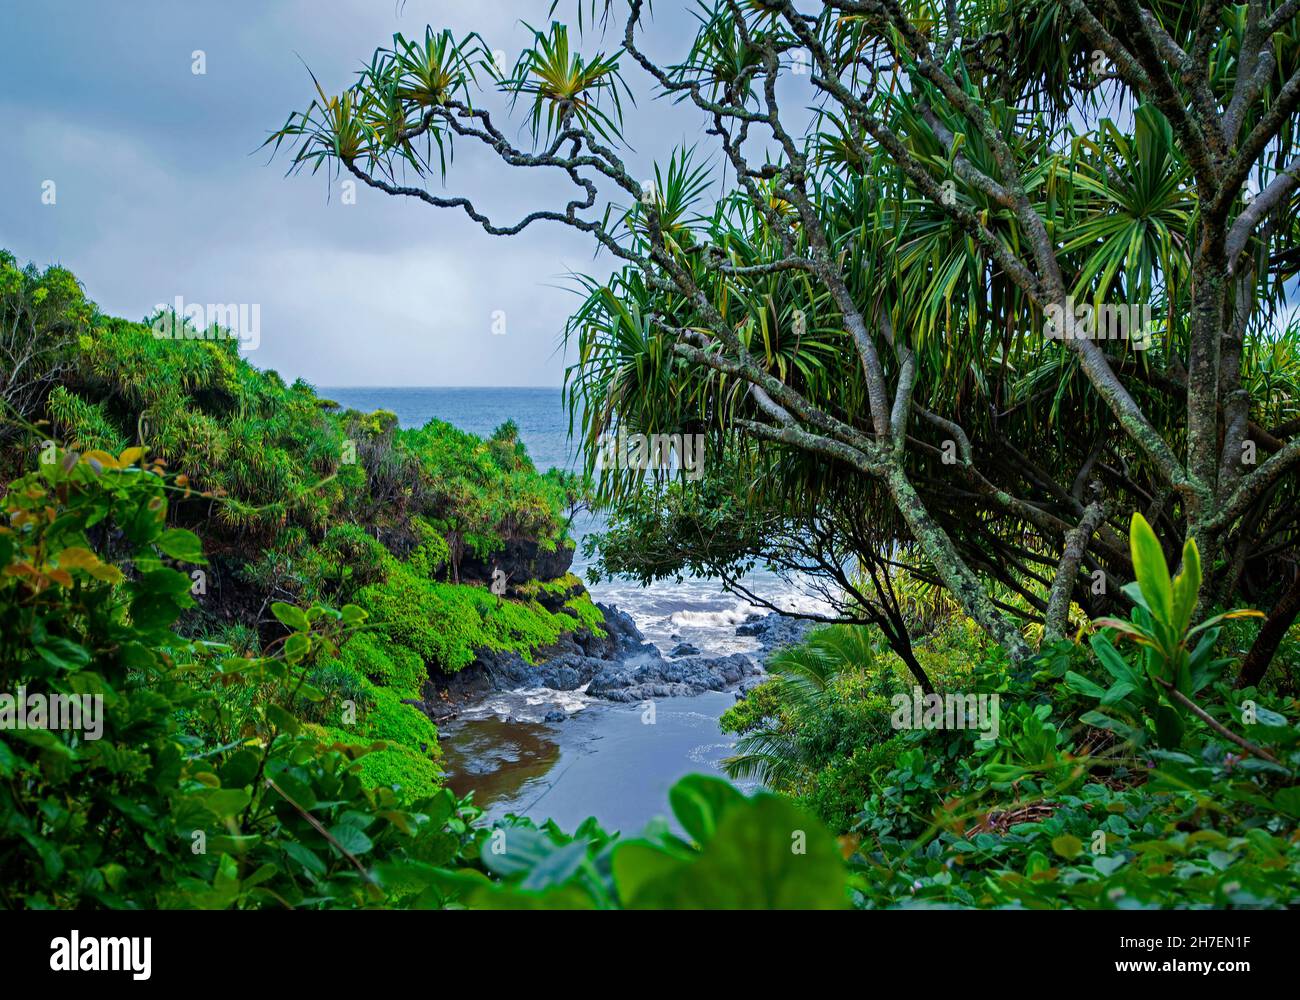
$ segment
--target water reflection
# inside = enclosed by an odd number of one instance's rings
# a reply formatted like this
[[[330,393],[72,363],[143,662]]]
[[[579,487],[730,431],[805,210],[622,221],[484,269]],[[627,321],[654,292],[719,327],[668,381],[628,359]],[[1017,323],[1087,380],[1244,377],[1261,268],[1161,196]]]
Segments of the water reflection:
[[[449,787],[460,797],[474,790],[476,804],[482,808],[516,797],[526,782],[546,775],[560,758],[560,747],[551,726],[527,722],[510,722],[494,716],[463,723],[453,722],[442,727],[442,744]]]
[[[654,817],[669,815],[668,788],[687,773],[721,774],[720,761],[734,751],[734,740],[719,731],[718,718],[736,699],[732,692],[707,692],[695,697],[659,699],[654,713],[648,715],[640,704],[591,703],[559,724],[543,724],[498,716],[461,719],[439,727],[449,786],[460,795],[472,790],[489,823],[509,813],[523,814],[539,822],[551,817],[565,830],[575,829],[586,817],[595,815],[606,829],[637,833]],[[758,783],[746,780],[739,785],[748,792]]]

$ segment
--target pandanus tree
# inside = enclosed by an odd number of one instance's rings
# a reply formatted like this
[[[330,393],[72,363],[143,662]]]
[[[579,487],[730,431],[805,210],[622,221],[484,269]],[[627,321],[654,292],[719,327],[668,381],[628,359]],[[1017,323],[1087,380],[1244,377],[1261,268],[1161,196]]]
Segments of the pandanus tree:
[[[1298,335],[1285,291],[1300,261],[1295,219],[1300,56],[1297,0],[1192,4],[1122,0],[714,0],[698,7],[698,30],[675,63],[644,52],[645,0],[609,0],[578,9],[579,34],[620,35],[620,49],[583,58],[560,23],[541,31],[510,72],[496,63],[478,35],[456,42],[448,32],[378,50],[350,88],[293,114],[270,142],[292,144],[292,166],[344,170],[379,191],[465,212],[491,235],[511,235],[542,221],[579,229],[621,263],[612,279],[592,282],[568,329],[578,352],[566,389],[591,461],[610,429],[708,435],[708,475],[692,488],[722,498],[709,510],[680,483],[647,506],[645,480],[636,469],[604,477],[605,500],[631,517],[675,523],[676,546],[644,545],[643,576],[689,567],[715,570],[797,550],[790,539],[821,539],[827,559],[805,568],[833,579],[835,563],[898,570],[940,586],[1016,660],[1030,653],[1025,625],[1061,636],[1074,605],[1093,615],[1110,609],[1132,571],[1125,526],[1139,511],[1176,555],[1191,538],[1206,568],[1201,608],[1245,598],[1278,609],[1259,641],[1273,644],[1295,614],[1300,422],[1297,418]],[[510,167],[551,170],[574,186],[570,199],[501,224],[467,198],[430,191],[453,141],[476,143]],[[644,182],[622,137],[632,72],[656,93],[697,112],[713,148],[662,154],[655,182]],[[515,141],[479,98],[493,88],[526,105],[530,140]],[[845,617],[888,618],[888,591],[866,583],[844,606]],[[771,532],[715,530],[726,511],[748,513]],[[800,76],[813,101],[790,102],[787,76]]]

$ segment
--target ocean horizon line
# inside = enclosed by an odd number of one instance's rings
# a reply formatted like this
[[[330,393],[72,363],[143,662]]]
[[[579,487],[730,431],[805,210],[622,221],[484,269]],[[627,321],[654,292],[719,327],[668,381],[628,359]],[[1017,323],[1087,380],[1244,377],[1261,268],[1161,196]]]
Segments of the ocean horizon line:
[[[315,388],[319,390],[346,389],[376,390],[383,389],[480,389],[543,390],[562,390],[564,386],[531,386],[487,384],[475,385],[388,385],[384,384],[368,385],[334,385],[316,384]]]

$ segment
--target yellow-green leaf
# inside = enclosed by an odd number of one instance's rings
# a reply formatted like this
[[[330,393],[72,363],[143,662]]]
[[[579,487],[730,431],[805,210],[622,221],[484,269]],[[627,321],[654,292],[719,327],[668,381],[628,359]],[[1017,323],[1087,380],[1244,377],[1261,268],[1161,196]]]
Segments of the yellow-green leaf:
[[[1135,512],[1132,518],[1130,532],[1130,548],[1138,584],[1153,614],[1165,622],[1171,621],[1173,617],[1172,583],[1164,553],[1153,530],[1141,513]]]

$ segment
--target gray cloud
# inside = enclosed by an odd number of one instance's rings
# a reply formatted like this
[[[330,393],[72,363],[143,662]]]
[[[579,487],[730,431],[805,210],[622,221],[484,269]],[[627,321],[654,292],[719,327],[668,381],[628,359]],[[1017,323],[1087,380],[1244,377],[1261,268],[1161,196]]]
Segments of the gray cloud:
[[[58,262],[75,271],[104,311],[139,319],[161,302],[249,302],[262,306],[262,338],[252,362],[321,385],[558,385],[565,365],[557,347],[565,318],[578,299],[562,285],[571,270],[604,275],[613,266],[607,256],[594,260],[592,241],[570,230],[541,223],[510,241],[490,237],[461,214],[361,189],[355,205],[344,205],[323,174],[285,178],[286,157],[270,162],[258,145],[294,109],[304,106],[313,92],[304,61],[329,90],[341,89],[376,45],[388,44],[394,31],[422,35],[425,24],[479,33],[513,56],[530,38],[520,19],[541,26],[550,2],[314,2],[183,4],[158,0],[108,4],[53,0],[6,11],[7,27],[0,41],[0,124],[11,143],[0,163],[0,245],[40,266]],[[573,190],[564,179],[510,170],[461,144],[446,186],[472,197],[497,220],[514,220],[540,204],[562,206]],[[638,104],[627,110],[628,164],[649,177],[654,159],[665,160],[674,145],[701,140],[704,122],[688,108],[651,100],[644,73],[627,66]],[[685,4],[657,4],[646,45],[679,57],[691,23]],[[48,179],[57,184],[57,205],[41,204],[41,184]],[[492,314],[501,309],[507,318],[506,336],[492,336]],[[204,52],[207,74],[191,73],[191,53]],[[618,47],[611,39],[584,42],[584,52]]]

